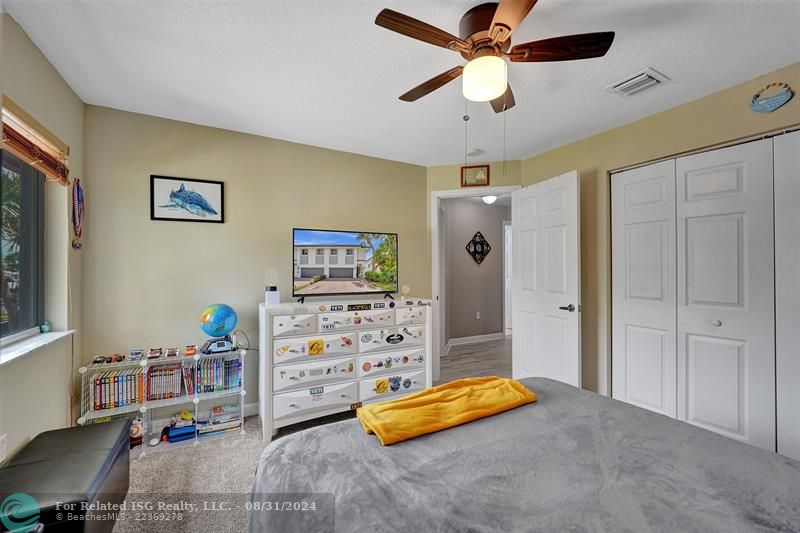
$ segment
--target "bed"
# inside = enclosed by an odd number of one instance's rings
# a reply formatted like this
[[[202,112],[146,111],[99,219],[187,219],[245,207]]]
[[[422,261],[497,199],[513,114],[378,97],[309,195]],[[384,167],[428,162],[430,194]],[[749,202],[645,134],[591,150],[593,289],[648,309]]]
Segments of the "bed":
[[[367,436],[356,419],[315,427],[277,440],[265,448],[259,462],[251,500],[255,509],[250,514],[250,531],[276,532],[333,530],[344,532],[367,531],[443,532],[582,531],[645,532],[654,531],[713,532],[800,531],[800,462],[796,461],[612,399],[548,379],[532,378],[521,381],[538,395],[538,402],[455,428],[382,448],[375,436]],[[318,502],[316,510],[275,511],[278,503],[287,498]],[[266,499],[275,503],[268,511],[262,505]]]

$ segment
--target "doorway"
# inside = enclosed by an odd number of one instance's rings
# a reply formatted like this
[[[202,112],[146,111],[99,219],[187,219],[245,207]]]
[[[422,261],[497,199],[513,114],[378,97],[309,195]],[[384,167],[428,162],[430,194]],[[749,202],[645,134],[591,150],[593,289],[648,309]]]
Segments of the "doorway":
[[[432,353],[433,378],[435,382],[440,380],[441,360],[448,352],[448,345],[454,358],[476,343],[487,342],[485,353],[503,348],[487,344],[493,342],[505,343],[505,295],[503,286],[505,250],[504,220],[510,220],[510,205],[505,215],[491,225],[468,226],[460,227],[461,233],[448,235],[448,203],[457,200],[470,202],[478,208],[484,196],[508,197],[521,186],[477,187],[433,192],[431,198],[432,272],[433,329],[432,334]],[[449,266],[466,270],[477,277],[460,279],[478,279],[489,270],[490,263],[497,267],[498,281],[495,295],[498,303],[497,311],[492,311],[492,319],[497,321],[497,328],[481,328],[489,318],[476,308],[482,297],[475,288],[462,281],[455,275],[449,272]],[[477,231],[493,235],[492,239],[486,238],[492,249],[482,263],[477,263],[465,248]],[[460,283],[458,296],[467,296],[467,304],[458,304],[458,320],[452,322],[448,315],[453,313],[453,296],[448,300],[448,283]],[[466,358],[462,358],[459,373],[468,375],[473,370]],[[485,374],[487,369],[476,367],[471,375]],[[446,376],[451,379],[464,376],[454,376],[453,372],[447,371]],[[448,265],[448,249],[452,258]],[[480,326],[477,330],[472,329],[476,324]]]

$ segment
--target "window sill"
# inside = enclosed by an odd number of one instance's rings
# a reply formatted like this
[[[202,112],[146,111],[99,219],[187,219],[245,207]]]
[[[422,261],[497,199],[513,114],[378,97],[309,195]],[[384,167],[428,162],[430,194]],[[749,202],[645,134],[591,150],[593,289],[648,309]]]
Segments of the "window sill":
[[[74,334],[74,330],[42,333],[18,341],[2,347],[0,350],[0,367],[10,363],[15,360],[30,354],[38,350]]]

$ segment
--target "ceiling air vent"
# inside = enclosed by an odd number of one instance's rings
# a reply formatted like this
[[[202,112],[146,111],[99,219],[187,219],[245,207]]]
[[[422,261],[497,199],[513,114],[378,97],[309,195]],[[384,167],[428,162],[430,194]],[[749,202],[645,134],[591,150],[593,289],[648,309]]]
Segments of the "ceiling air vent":
[[[615,93],[627,98],[640,93],[644,91],[670,81],[668,77],[649,67],[636,74],[628,77],[606,88],[609,91]]]

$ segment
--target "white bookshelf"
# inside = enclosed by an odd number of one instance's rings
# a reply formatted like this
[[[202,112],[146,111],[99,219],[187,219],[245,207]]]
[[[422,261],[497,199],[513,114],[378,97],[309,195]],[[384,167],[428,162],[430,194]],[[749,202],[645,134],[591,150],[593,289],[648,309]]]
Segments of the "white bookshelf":
[[[76,422],[81,425],[100,423],[113,419],[138,417],[142,419],[144,432],[142,445],[132,450],[132,456],[142,457],[151,452],[167,450],[186,445],[197,445],[205,440],[210,440],[236,434],[244,434],[244,399],[247,393],[244,387],[246,372],[246,350],[237,350],[221,353],[171,357],[163,356],[156,359],[147,359],[145,355],[141,360],[93,364],[81,367],[79,373],[81,380],[81,415]],[[201,420],[206,413],[210,414],[212,403],[234,403],[239,410],[240,430],[215,434],[200,434],[196,424],[193,437],[183,441],[172,443],[162,442],[153,448],[147,444],[153,437],[160,437],[162,427],[169,425],[170,418],[177,410],[186,410],[193,413],[195,421]],[[105,373],[134,370],[142,368],[143,380],[142,401],[109,408],[97,408],[94,402],[95,378]],[[221,359],[225,361],[238,360],[240,372],[236,384],[229,384],[227,389],[223,375],[222,390],[202,392],[196,381],[198,370],[202,363],[211,359]],[[180,394],[174,397],[150,400],[148,370],[160,366],[180,366]],[[188,370],[195,381],[192,394],[188,392],[184,369]],[[163,417],[163,412],[171,407],[174,411]]]

